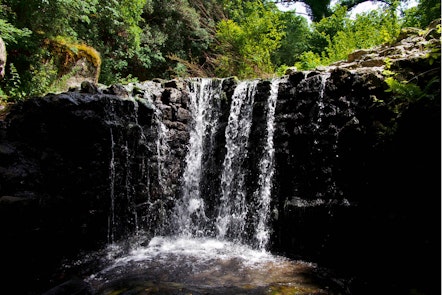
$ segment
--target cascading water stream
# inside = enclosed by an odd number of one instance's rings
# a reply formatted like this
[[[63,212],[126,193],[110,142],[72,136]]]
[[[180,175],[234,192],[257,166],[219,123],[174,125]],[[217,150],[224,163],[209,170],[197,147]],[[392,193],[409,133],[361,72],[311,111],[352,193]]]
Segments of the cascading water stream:
[[[222,81],[209,79],[193,79],[189,84],[190,107],[193,121],[190,132],[189,149],[186,159],[186,166],[183,176],[183,184],[182,199],[176,204],[175,215],[177,232],[181,235],[192,237],[214,236],[221,241],[225,239],[238,243],[252,243],[255,248],[265,250],[270,234],[268,221],[269,217],[273,173],[274,151],[273,145],[274,117],[278,87],[281,80],[277,79],[272,81],[267,101],[266,122],[266,138],[263,144],[264,151],[259,162],[258,173],[258,187],[251,197],[247,198],[246,185],[246,176],[247,172],[245,162],[248,156],[249,137],[252,126],[252,118],[254,102],[258,80],[240,82],[236,87],[231,98],[230,111],[225,132],[225,148],[226,152],[222,165],[220,180],[220,195],[214,197],[219,201],[213,216],[206,216],[205,201],[208,197],[201,194],[201,186],[204,181],[203,176],[202,157],[211,151],[205,150],[204,141],[213,142],[217,128],[219,116],[213,106],[214,102],[221,98],[222,86]],[[248,240],[247,226],[248,222],[253,222],[254,233],[249,234],[254,236],[254,241]],[[248,220],[251,212],[254,216],[253,220]],[[210,229],[215,228],[214,234]]]
[[[245,172],[243,169],[243,163],[247,156],[248,141],[251,127],[253,106],[256,88],[258,81],[256,80],[251,82],[247,81],[240,82],[235,89],[232,99],[230,113],[226,130],[226,154],[223,165],[223,169],[221,177],[221,186],[222,192],[218,214],[216,221],[217,237],[221,239],[229,238],[236,242],[241,242],[244,236],[244,232],[248,208],[246,201],[244,182]]]
[[[140,204],[147,208],[144,219],[152,234],[176,234],[187,237],[215,237],[220,240],[226,239],[238,243],[251,243],[255,248],[265,249],[269,239],[268,223],[270,208],[274,156],[273,139],[274,117],[278,88],[280,80],[276,79],[271,82],[267,99],[265,123],[265,139],[262,144],[263,152],[259,155],[257,171],[258,186],[251,196],[246,189],[246,184],[249,138],[253,123],[253,112],[258,80],[239,82],[234,89],[230,103],[230,109],[225,128],[225,153],[219,173],[219,191],[204,191],[205,195],[202,195],[202,186],[207,184],[205,169],[213,169],[209,167],[203,167],[203,158],[211,157],[216,151],[215,137],[219,131],[221,112],[219,102],[226,97],[223,88],[223,79],[196,78],[188,81],[187,90],[189,101],[188,107],[191,115],[188,150],[185,160],[185,166],[182,177],[182,196],[175,204],[173,215],[168,218],[163,199],[152,200],[148,192],[146,202]],[[168,144],[168,129],[162,121],[161,103],[158,96],[145,90],[144,97],[153,110],[153,125],[155,134],[156,180],[154,184],[157,195],[164,195],[167,172],[166,162],[170,152]],[[110,172],[111,214],[109,218],[109,242],[114,241],[115,219],[116,143],[111,129],[111,155]],[[127,139],[123,139],[119,146],[123,159],[123,183],[124,187],[121,191],[129,202],[133,193],[131,167],[132,160]],[[134,119],[138,127],[138,102],[134,100]],[[215,203],[212,211],[206,214],[206,204],[208,200]],[[147,148],[147,139],[141,130],[139,142]],[[138,217],[137,209],[133,207],[136,231],[138,232]],[[150,170],[142,166],[143,173]],[[147,180],[148,190],[151,183]]]
[[[158,109],[156,109],[154,115],[156,126],[157,139],[155,144],[156,148],[157,160],[157,173],[158,181],[160,189],[164,190],[164,180],[166,167],[165,166],[165,160],[167,157],[170,149],[168,145],[167,130],[166,126],[164,124],[161,119],[161,115]]]
[[[268,243],[270,238],[270,234],[268,221],[270,216],[270,208],[272,184],[274,169],[274,155],[275,153],[273,140],[274,134],[274,128],[275,112],[279,85],[281,81],[280,79],[273,79],[271,85],[270,94],[267,103],[267,113],[266,128],[267,134],[265,143],[264,152],[259,164],[259,187],[255,192],[254,197],[257,202],[256,215],[258,220],[255,223],[255,237],[258,249],[266,249]]]
[[[176,204],[175,211],[176,227],[179,234],[186,236],[202,236],[208,232],[208,219],[205,212],[205,203],[204,199],[201,195],[202,160],[204,149],[204,140],[207,135],[213,138],[213,133],[216,128],[217,120],[216,116],[211,115],[212,108],[211,103],[214,100],[219,100],[221,95],[221,88],[222,84],[220,80],[214,80],[206,78],[202,78],[189,81],[188,88],[190,99],[190,109],[192,117],[192,127],[190,131],[189,147],[186,159],[186,166],[183,175],[182,199]]]
[[[321,74],[320,77],[321,78],[319,92],[319,97],[317,103],[318,109],[317,122],[315,128],[316,126],[316,130],[320,129],[324,114],[324,96],[327,79],[330,77],[330,74],[328,73],[324,74]]]
[[[110,128],[111,151],[111,157],[109,165],[110,175],[109,174],[110,190],[110,214],[108,218],[108,243],[112,243],[114,240],[114,236],[115,214],[115,143],[112,128]]]

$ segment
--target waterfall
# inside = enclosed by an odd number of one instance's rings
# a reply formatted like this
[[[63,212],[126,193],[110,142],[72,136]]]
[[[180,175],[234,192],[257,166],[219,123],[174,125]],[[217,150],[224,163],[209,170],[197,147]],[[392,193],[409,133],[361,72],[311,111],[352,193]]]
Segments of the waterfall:
[[[212,141],[216,129],[217,121],[217,116],[212,115],[212,101],[219,101],[221,97],[221,88],[222,84],[220,80],[214,80],[206,78],[190,80],[188,84],[188,89],[190,101],[190,109],[192,117],[188,152],[186,158],[186,166],[183,175],[182,199],[176,205],[175,212],[177,227],[180,234],[186,236],[202,236],[209,231],[208,220],[205,211],[205,203],[204,199],[201,195],[202,160],[204,152],[204,143],[207,136]]]
[[[273,143],[275,112],[279,85],[280,83],[280,79],[273,79],[271,85],[270,94],[267,103],[267,112],[266,129],[267,133],[263,155],[259,163],[259,186],[255,193],[254,198],[257,202],[256,215],[258,220],[255,225],[255,237],[258,249],[265,249],[268,243],[270,236],[268,220],[269,220],[272,184],[274,169],[274,156],[275,152]]]
[[[135,232],[139,232],[139,215],[143,220],[143,226],[152,236],[174,234],[184,237],[215,237],[219,240],[228,240],[236,243],[251,244],[254,248],[265,249],[270,237],[269,225],[274,155],[273,141],[275,108],[280,79],[264,83],[265,87],[258,91],[259,80],[242,81],[229,87],[230,80],[202,78],[196,78],[187,80],[185,93],[190,117],[188,125],[189,139],[181,180],[181,188],[178,200],[171,196],[169,163],[172,151],[169,145],[169,121],[163,117],[163,111],[168,109],[161,101],[161,94],[146,90],[141,101],[134,100],[134,124],[129,126],[123,133],[114,134],[111,129],[111,152],[110,175],[111,212],[109,218],[109,241],[114,241],[116,228],[121,223],[117,216],[122,209],[115,204],[115,197],[122,196],[127,203],[127,213],[132,214],[134,220]],[[149,140],[144,133],[138,117],[139,103],[143,103],[152,109],[152,122]],[[154,156],[151,161],[144,160],[138,168],[141,173],[132,173],[133,160],[132,149],[140,149],[145,155],[149,149]],[[135,188],[133,183],[136,177],[141,177],[142,187],[146,187],[145,200],[135,200]],[[262,133],[262,138],[257,139],[250,136],[254,129]],[[259,109],[254,116],[255,105],[259,105]],[[251,141],[253,145],[253,153],[249,152]]]
[[[324,96],[325,88],[327,80],[330,76],[330,75],[331,74],[327,73],[325,74],[321,74],[320,76],[321,82],[320,80],[319,97],[317,103],[318,112],[317,117],[317,121],[315,125],[317,131],[321,128],[321,124],[323,120],[324,114],[324,106],[325,108],[324,101]]]
[[[20,275],[20,265],[33,259],[26,249],[28,237],[38,248],[40,255],[24,278],[35,279],[35,285],[89,272],[117,259],[121,266],[117,274],[133,276],[146,273],[146,279],[164,281],[163,269],[170,270],[171,282],[190,282],[185,278],[174,280],[174,274],[200,275],[193,266],[203,256],[213,260],[213,268],[208,269],[201,262],[199,270],[215,281],[223,274],[225,287],[238,274],[226,272],[219,265],[241,270],[240,259],[249,260],[249,256],[240,256],[248,249],[261,254],[282,253],[288,256],[326,262],[339,269],[342,257],[344,268],[361,264],[356,259],[368,259],[353,247],[356,241],[369,242],[366,253],[377,241],[371,237],[380,229],[383,238],[403,219],[413,217],[413,196],[433,180],[424,174],[417,185],[409,188],[412,172],[420,168],[418,158],[410,166],[403,160],[418,144],[402,150],[409,142],[423,140],[430,146],[435,143],[420,135],[433,127],[438,113],[425,101],[410,105],[400,117],[394,111],[394,95],[382,90],[382,78],[377,71],[362,71],[333,67],[325,70],[302,72],[292,71],[282,79],[239,81],[235,78],[156,79],[136,84],[128,91],[116,85],[108,88],[87,87],[58,94],[50,94],[21,101],[4,110],[0,119],[0,202],[4,224],[14,224],[3,228],[4,237],[10,237],[3,253],[12,253],[8,262]],[[402,204],[403,198],[389,198],[403,179],[409,181],[400,193],[407,193],[408,204]],[[357,239],[347,234],[349,220],[356,220],[359,227]],[[52,272],[57,263],[72,263],[72,269]],[[87,253],[104,245],[114,248],[116,252]],[[371,257],[386,258],[381,244]],[[197,289],[185,289],[181,293],[204,294]],[[416,127],[412,122],[423,118],[429,120]],[[395,217],[393,224],[384,228],[384,221],[391,221],[391,216]],[[247,271],[239,273],[238,281],[249,275]],[[105,275],[97,285],[102,286],[108,283]],[[426,155],[426,150],[418,149],[415,154]],[[139,269],[138,261],[146,262],[146,267]],[[76,260],[85,258],[84,269]],[[170,259],[160,262],[166,252]],[[148,292],[150,281],[141,290]],[[370,223],[374,217],[378,223],[373,227]],[[262,265],[264,270],[272,269],[271,265]],[[274,293],[286,291],[284,285]],[[314,293],[306,288],[299,292]],[[430,149],[428,159],[435,155]],[[268,293],[268,286],[260,285]],[[149,277],[152,271],[159,275]]]
[[[294,97],[278,90],[292,86],[289,79],[237,81],[233,79],[192,78],[185,81],[177,81],[160,84],[163,90],[155,94],[146,90],[138,100],[124,99],[121,108],[132,112],[126,117],[110,126],[110,160],[106,177],[109,177],[111,202],[108,219],[108,239],[111,244],[105,252],[102,269],[89,276],[87,282],[100,294],[109,294],[126,286],[136,286],[132,290],[150,290],[151,286],[163,286],[165,281],[180,287],[180,293],[213,294],[214,289],[219,294],[242,293],[258,294],[277,293],[282,290],[314,292],[320,294],[326,294],[320,290],[298,288],[300,280],[306,269],[315,271],[316,265],[295,262],[272,255],[268,250],[272,233],[279,239],[285,238],[277,223],[286,221],[282,218],[272,219],[272,209],[280,213],[281,195],[274,199],[273,192],[280,192],[279,182],[280,170],[275,172],[275,162],[281,169],[281,157],[279,148],[281,137],[290,133],[297,124],[289,117],[275,116],[278,100],[278,111]],[[307,81],[319,87],[312,100],[306,129],[311,143],[307,155],[321,155],[329,135],[324,129],[329,126],[331,108],[326,85],[327,76],[321,76]],[[316,200],[301,200],[288,205],[305,208],[316,206]],[[330,178],[333,186],[332,173],[322,169],[323,175]],[[280,127],[281,118],[288,121],[287,126]],[[290,160],[287,155],[290,151],[284,150],[284,158]],[[136,233],[131,237],[125,233]]]
[[[114,235],[115,227],[114,229],[115,221],[115,143],[112,128],[110,128],[111,151],[111,157],[109,165],[110,175],[109,174],[110,190],[110,214],[108,217],[108,243],[112,243],[114,240]]]
[[[258,81],[256,80],[251,82],[247,81],[240,82],[235,89],[232,99],[230,113],[227,127],[225,132],[226,140],[226,154],[223,165],[223,169],[221,177],[221,184],[222,194],[220,197],[220,203],[218,215],[216,221],[217,237],[222,239],[228,237],[239,243],[242,239],[246,223],[248,208],[246,201],[245,188],[245,172],[243,167],[243,163],[247,156],[248,140],[250,133],[254,97]]]
[[[273,138],[275,109],[280,79],[275,79],[271,82],[265,105],[265,120],[264,124],[265,138],[262,142],[262,151],[257,162],[257,189],[249,194],[246,189],[248,185],[246,177],[250,160],[248,159],[249,139],[252,128],[253,111],[257,90],[258,80],[239,82],[233,92],[230,102],[230,109],[224,134],[225,138],[225,153],[219,177],[219,190],[208,191],[202,194],[202,185],[206,183],[204,169],[211,169],[203,166],[202,158],[213,155],[215,146],[213,142],[220,123],[220,109],[214,105],[222,99],[222,80],[200,79],[191,79],[188,84],[189,103],[192,119],[188,151],[184,173],[181,199],[177,202],[174,215],[176,231],[181,235],[191,237],[215,236],[219,240],[225,239],[238,243],[252,243],[255,248],[262,249],[266,248],[270,236],[269,225],[271,194],[273,176],[274,156]],[[215,203],[213,212],[207,212],[207,199]],[[253,229],[253,233],[248,233],[249,229]]]
[[[169,134],[163,118],[161,96],[162,92],[160,83],[147,82],[142,84],[126,86],[126,91],[131,94],[135,88],[141,96],[126,97],[121,102],[129,113],[126,121],[117,121],[118,111],[112,98],[109,105],[111,117],[108,122],[110,130],[110,143],[109,184],[110,204],[108,220],[108,243],[114,243],[131,232],[143,236],[145,228],[151,234],[155,235],[164,233],[168,220],[166,204],[169,186],[168,182],[169,172],[167,164],[170,159]]]
[[[168,145],[167,127],[164,124],[161,119],[161,115],[160,111],[156,108],[154,115],[157,136],[155,144],[156,148],[157,162],[156,160],[157,168],[157,174],[159,189],[164,190],[164,179],[166,172],[165,161],[169,153],[170,149]]]
[[[171,218],[174,222],[174,230],[164,233],[172,236],[157,235],[132,245],[128,253],[122,254],[119,248],[110,249],[114,258],[108,266],[88,279],[93,286],[104,286],[112,289],[120,287],[114,283],[127,281],[129,285],[148,287],[146,281],[184,282],[180,286],[190,285],[199,287],[191,291],[211,294],[215,290],[229,294],[238,294],[250,289],[253,294],[265,294],[275,285],[298,290],[298,276],[308,269],[315,269],[316,265],[290,261],[270,254],[265,250],[270,238],[269,221],[275,157],[274,135],[275,110],[281,78],[258,86],[258,80],[239,82],[231,93],[231,97],[226,99],[226,92],[232,88],[223,88],[223,80],[199,78],[188,80],[187,89],[191,117],[188,147],[182,179],[181,198],[176,202]],[[161,159],[161,124],[159,124],[156,155]],[[158,163],[158,176],[162,178],[162,163]],[[216,162],[208,159],[216,153],[220,153]],[[225,99],[225,105],[228,115],[220,105],[220,101]],[[256,131],[263,136],[257,138],[250,135]],[[215,179],[206,179],[215,175],[211,169],[217,172]],[[215,201],[213,211],[208,204]],[[224,145],[217,145],[216,140],[221,140]],[[250,175],[254,171],[258,175]]]

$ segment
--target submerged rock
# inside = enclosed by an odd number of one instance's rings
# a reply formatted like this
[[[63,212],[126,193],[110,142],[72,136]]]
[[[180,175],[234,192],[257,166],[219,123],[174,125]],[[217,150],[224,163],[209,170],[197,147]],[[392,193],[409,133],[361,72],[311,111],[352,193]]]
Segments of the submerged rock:
[[[78,279],[72,279],[53,288],[43,293],[42,295],[92,295],[94,294],[89,284],[88,284],[82,280]]]

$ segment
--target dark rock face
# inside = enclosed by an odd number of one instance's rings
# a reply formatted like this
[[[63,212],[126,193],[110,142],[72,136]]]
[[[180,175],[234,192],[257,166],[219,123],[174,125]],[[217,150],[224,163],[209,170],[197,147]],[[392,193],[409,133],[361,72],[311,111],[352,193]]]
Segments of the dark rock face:
[[[441,287],[436,284],[439,274],[434,274],[428,265],[440,247],[440,102],[411,104],[399,116],[391,106],[398,102],[386,89],[386,85],[376,72],[352,72],[335,68],[324,82],[324,74],[311,73],[303,79],[294,75],[289,77],[287,83],[280,85],[275,126],[276,163],[274,185],[274,205],[278,213],[273,226],[273,250],[295,258],[313,260],[343,272],[353,278],[351,289],[353,294],[369,294],[387,290],[392,294],[404,294],[414,289],[429,294]],[[434,89],[435,98],[440,96],[440,89]],[[420,269],[419,274],[409,269]]]
[[[274,206],[278,213],[274,218],[272,243],[273,250],[292,257],[316,261],[352,277],[351,294],[372,294],[376,293],[409,294],[416,292],[424,294],[440,293],[439,272],[432,272],[431,268],[439,269],[440,231],[440,63],[432,64],[428,59],[430,48],[440,53],[439,37],[426,38],[429,34],[407,33],[400,37],[395,45],[366,51],[362,50],[351,55],[348,61],[335,64],[326,72],[291,72],[286,83],[280,85],[275,123],[276,164],[274,186]],[[411,82],[424,89],[430,100],[400,97],[389,89],[382,74],[388,57],[395,79]]]
[[[120,240],[140,227],[159,227],[164,222],[156,211],[152,217],[146,211],[147,203],[156,203],[160,208],[169,206],[177,192],[188,138],[186,125],[178,121],[179,116],[171,116],[163,109],[180,109],[181,102],[162,104],[162,87],[158,87],[156,92],[152,92],[156,85],[150,85],[150,93],[143,91],[134,99],[125,99],[93,89],[88,94],[85,86],[81,93],[73,92],[30,99],[16,105],[3,123],[0,136],[0,231],[5,242],[1,244],[2,259],[10,268],[11,281],[15,281],[15,276],[26,277],[39,284],[39,280],[48,279],[46,271],[54,270],[61,260],[76,255],[83,250],[96,249],[109,242]],[[158,160],[158,150],[169,143],[174,143],[167,159]],[[159,140],[160,121],[170,134],[167,139]],[[167,173],[159,180],[160,165],[167,166]],[[30,282],[28,286],[16,286],[19,293],[20,287],[39,289]],[[120,88],[114,87],[105,91],[122,93]],[[47,281],[41,283],[46,289]]]

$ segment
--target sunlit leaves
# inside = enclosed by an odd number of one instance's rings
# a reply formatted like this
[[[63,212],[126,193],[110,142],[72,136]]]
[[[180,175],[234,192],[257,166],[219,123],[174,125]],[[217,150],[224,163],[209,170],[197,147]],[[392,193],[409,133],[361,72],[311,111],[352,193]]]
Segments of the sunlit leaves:
[[[0,19],[0,36],[4,41],[6,44],[17,43],[19,39],[30,36],[32,33],[29,29],[25,28],[23,29],[19,29],[14,26],[6,21],[2,19]]]
[[[245,1],[236,9],[232,9],[230,15],[236,16],[232,19],[224,20],[218,24],[216,37],[218,42],[216,49],[218,55],[215,61],[217,74],[221,76],[231,75],[235,75],[241,78],[246,78],[269,75],[274,72],[275,68],[271,60],[272,53],[280,47],[281,41],[285,34],[284,29],[284,23],[281,16],[274,5],[267,5],[261,1]]]
[[[282,13],[282,19],[285,27],[284,31],[285,35],[280,42],[280,46],[277,50],[272,53],[272,62],[278,67],[284,65],[294,66],[295,62],[299,60],[300,55],[308,49],[308,36],[310,36],[311,32],[306,19],[304,17],[297,15],[295,12],[290,11]]]
[[[312,42],[310,43],[312,47],[311,53],[303,54],[300,61],[297,66],[303,69],[310,69],[312,65],[317,66],[320,59],[319,64],[326,65],[336,61],[347,59],[348,54],[357,49],[367,49],[382,44],[392,42],[398,35],[402,24],[396,15],[394,6],[384,11],[380,10],[372,11],[364,14],[360,14],[354,19],[350,19],[346,14],[346,8],[337,6],[335,13],[331,16],[323,19],[315,25],[315,29],[311,38]]]

